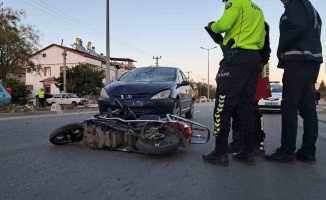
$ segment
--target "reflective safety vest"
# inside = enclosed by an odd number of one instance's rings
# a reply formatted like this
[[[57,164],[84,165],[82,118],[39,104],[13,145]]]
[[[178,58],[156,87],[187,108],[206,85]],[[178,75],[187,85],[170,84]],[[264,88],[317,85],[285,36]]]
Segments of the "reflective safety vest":
[[[45,91],[43,90],[39,90],[37,94],[38,98],[45,98]]]
[[[223,44],[226,45],[230,39],[234,39],[235,43],[231,48],[238,48],[250,50],[261,50],[264,45],[266,31],[265,33],[264,16],[262,10],[254,3],[250,0],[228,0],[225,4],[225,8],[223,16],[217,21],[211,25],[211,29],[216,33],[225,33]]]

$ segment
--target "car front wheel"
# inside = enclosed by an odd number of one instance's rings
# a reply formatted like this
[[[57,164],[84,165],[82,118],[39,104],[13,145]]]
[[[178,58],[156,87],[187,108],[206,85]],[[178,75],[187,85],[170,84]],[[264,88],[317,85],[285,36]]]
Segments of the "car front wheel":
[[[187,112],[186,112],[185,116],[188,120],[189,119],[193,118],[194,112],[194,103],[193,100],[190,106],[190,110]]]
[[[181,116],[182,112],[181,111],[180,102],[178,101],[177,100],[174,106],[173,115],[180,116]]]

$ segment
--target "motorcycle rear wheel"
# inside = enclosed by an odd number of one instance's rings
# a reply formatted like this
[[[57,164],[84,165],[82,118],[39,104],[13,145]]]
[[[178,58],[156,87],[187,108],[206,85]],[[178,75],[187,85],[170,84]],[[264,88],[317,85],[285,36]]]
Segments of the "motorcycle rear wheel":
[[[49,139],[50,143],[54,144],[55,145],[62,145],[74,143],[79,142],[83,140],[84,130],[83,125],[80,123],[72,123],[74,124],[69,124],[61,127],[55,130],[50,134]]]

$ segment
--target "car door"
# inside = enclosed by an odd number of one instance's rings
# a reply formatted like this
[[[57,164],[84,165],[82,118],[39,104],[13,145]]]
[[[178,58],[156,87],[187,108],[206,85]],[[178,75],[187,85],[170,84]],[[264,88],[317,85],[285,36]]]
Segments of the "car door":
[[[186,78],[185,74],[181,71],[180,71],[183,78],[183,80],[187,81],[189,84],[184,86],[185,88],[185,99],[186,107],[189,108],[192,104],[192,95],[193,95],[192,93],[193,91],[188,79]]]
[[[64,94],[62,97],[63,101],[64,102],[62,103],[66,105],[71,104],[70,99],[70,98],[69,94]]]
[[[187,90],[186,92],[187,87],[183,85],[182,84],[184,80],[180,70],[178,70],[177,73],[177,83],[178,87],[177,91],[179,96],[180,106],[183,113],[188,106],[187,105]]]
[[[60,104],[60,105],[64,104],[63,95],[61,94],[56,97],[56,102]]]

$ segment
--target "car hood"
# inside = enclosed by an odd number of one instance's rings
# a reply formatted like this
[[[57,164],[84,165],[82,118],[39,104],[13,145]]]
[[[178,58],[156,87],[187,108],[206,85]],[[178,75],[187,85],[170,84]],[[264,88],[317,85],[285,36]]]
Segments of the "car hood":
[[[154,95],[159,92],[163,90],[172,88],[176,84],[173,82],[163,82],[165,83],[159,82],[122,82],[118,81],[111,84],[105,87],[106,92],[111,96],[130,95]]]

